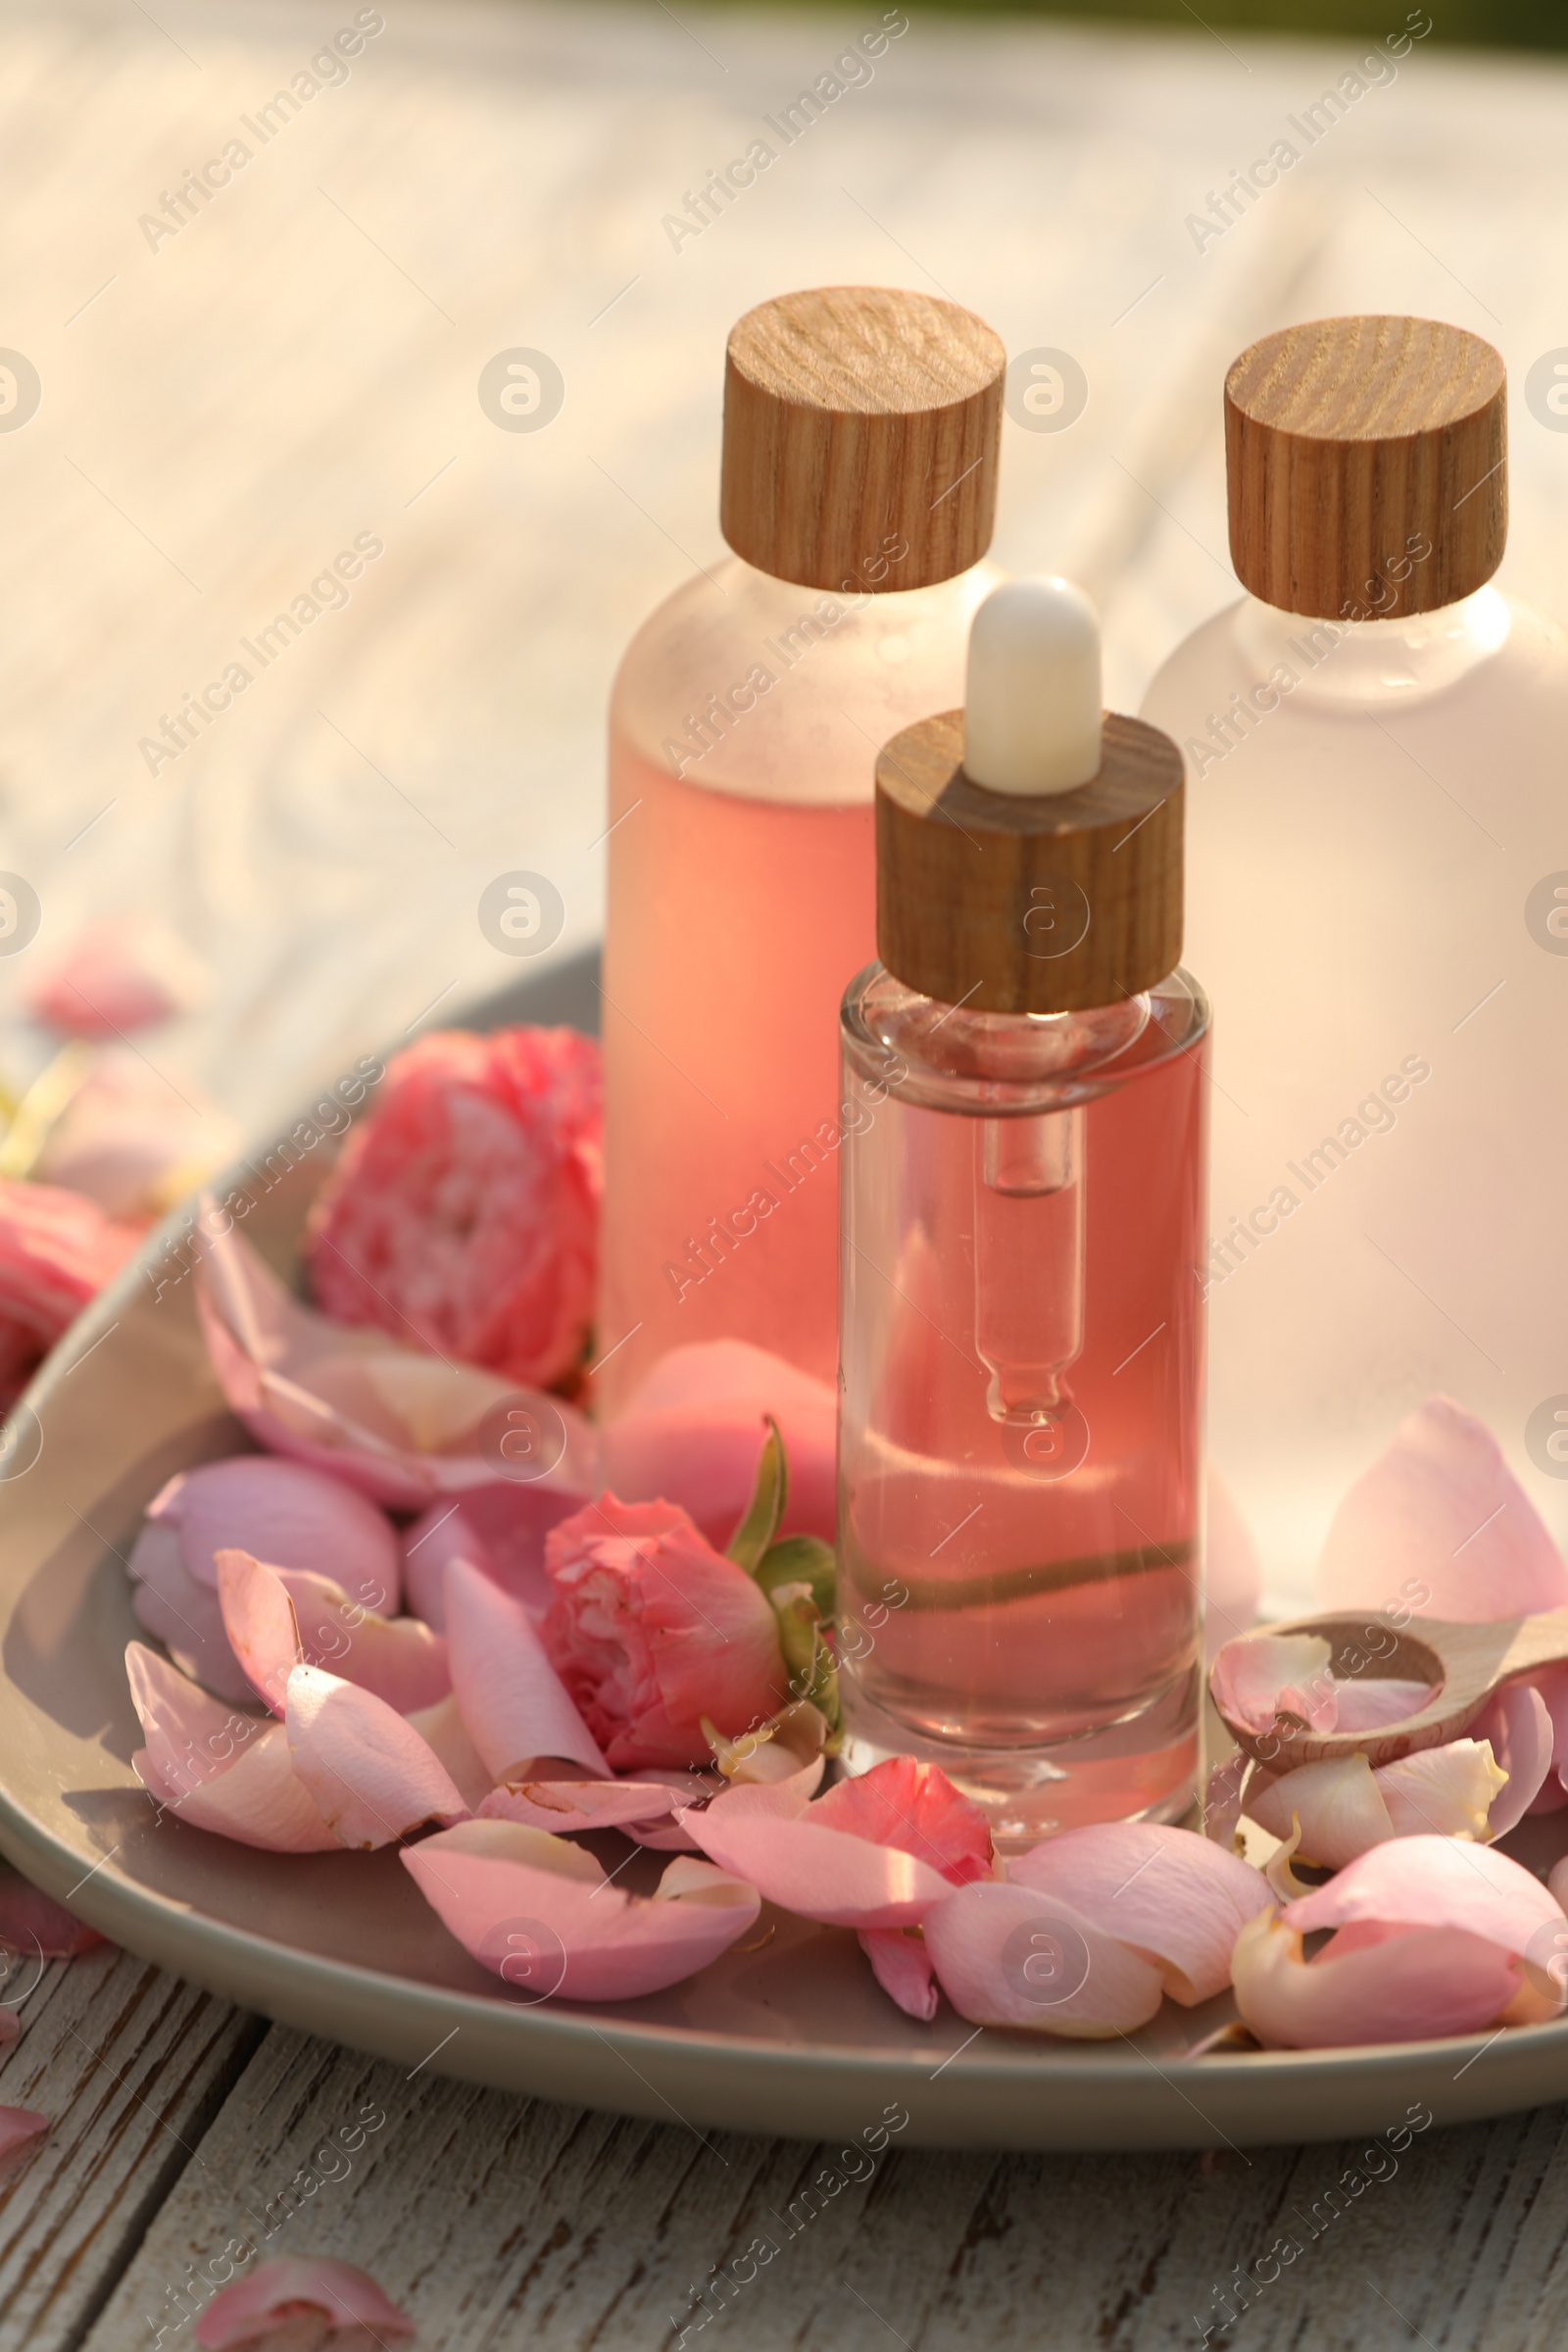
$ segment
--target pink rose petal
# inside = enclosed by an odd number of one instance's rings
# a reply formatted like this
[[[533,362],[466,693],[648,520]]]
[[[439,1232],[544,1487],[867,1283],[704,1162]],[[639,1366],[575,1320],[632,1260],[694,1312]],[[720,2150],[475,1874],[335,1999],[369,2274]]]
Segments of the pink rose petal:
[[[467,1822],[404,1850],[401,1858],[428,1902],[470,1954],[527,1998],[629,2000],[680,1982],[721,1954],[755,1923],[760,1906],[755,1889],[698,1860],[679,1857],[667,1866],[655,1898],[632,1896],[609,1880],[589,1853],[562,1838],[507,1821]]]
[[[673,1812],[676,1792],[663,1785],[622,1781],[530,1780],[506,1784],[490,1791],[476,1809],[479,1819],[505,1819],[563,1836],[655,1821]]]
[[[27,1004],[34,1017],[70,1035],[92,1038],[122,1036],[130,1031],[161,1023],[200,1006],[210,992],[212,973],[204,958],[163,920],[147,913],[104,918],[77,931],[50,960],[27,991]]]
[[[789,1465],[789,1494],[781,1531],[835,1539],[837,1397],[834,1389],[748,1342],[721,1340],[677,1347],[654,1365],[626,1411],[608,1424],[602,1434],[605,1483],[626,1503],[662,1500],[681,1506],[713,1547],[723,1549],[748,1507],[768,1414],[780,1424]]]
[[[905,1754],[884,1760],[864,1774],[840,1781],[811,1808],[810,1818],[815,1824],[908,1852],[956,1885],[992,1875],[994,1859],[989,1823],[978,1805],[962,1795],[938,1768]]]
[[[418,1617],[385,1618],[357,1607],[343,1588],[326,1577],[285,1568],[275,1572],[293,1606],[305,1662],[322,1666],[377,1695],[403,1715],[436,1703],[452,1690],[446,1642]]]
[[[423,1511],[435,1496],[536,1484],[572,1507],[587,1498],[597,1485],[597,1443],[591,1427],[576,1409],[466,1364],[451,1365],[373,1332],[341,1326],[300,1304],[210,1199],[197,1219],[196,1298],[213,1370],[228,1403],[260,1445],[339,1478],[391,1508]],[[496,1449],[482,1451],[485,1417],[524,1405],[564,1443],[561,1457],[535,1482],[514,1480],[501,1466]]]
[[[285,1722],[295,1771],[342,1844],[361,1849],[378,1848],[433,1820],[446,1824],[465,1818],[466,1810],[459,1790],[428,1745],[403,1717],[369,1692],[313,1666],[300,1665],[288,1676]]]
[[[1524,1956],[1543,1929],[1561,1927],[1563,1915],[1550,1893],[1522,1866],[1494,1848],[1439,1836],[1412,1836],[1376,1847],[1345,1868],[1329,1883],[1287,1909],[1287,1924],[1300,1932],[1371,1922],[1404,1927],[1450,1928],[1481,1936],[1508,1953]]]
[[[1248,1816],[1274,1837],[1289,1840],[1296,1820],[1301,1828],[1296,1859],[1337,1870],[1396,1834],[1367,1757],[1357,1755],[1312,1763],[1278,1776],[1255,1772],[1249,1784],[1243,1806]]]
[[[1225,1642],[1215,1655],[1210,1682],[1216,1703],[1232,1719],[1255,1734],[1270,1731],[1281,1711],[1295,1715],[1316,1730],[1333,1730],[1337,1720],[1337,1687],[1329,1669],[1332,1646],[1320,1636],[1256,1633]]]
[[[411,1611],[425,1618],[436,1630],[445,1632],[445,1570],[453,1559],[466,1558],[538,1620],[549,1606],[552,1591],[545,1565],[545,1541],[551,1529],[585,1503],[586,1495],[567,1495],[552,1486],[509,1483],[474,1488],[458,1502],[443,1495],[407,1529],[404,1541],[406,1588]]]
[[[264,2263],[216,2294],[197,2319],[192,2335],[203,2352],[228,2352],[258,2342],[295,2319],[323,2315],[332,2330],[364,2329],[369,2339],[382,2341],[415,2335],[415,2325],[363,2270],[333,2257],[283,2257]]]
[[[186,1567],[177,1529],[147,1522],[138,1534],[127,1562],[132,1581],[131,1603],[138,1623],[165,1645],[181,1669],[217,1695],[234,1702],[249,1701],[254,1694],[250,1681],[236,1658],[226,1633],[217,1591],[195,1581]]]
[[[915,1926],[950,1889],[949,1880],[907,1852],[813,1823],[814,1806],[789,1819],[763,1809],[781,1784],[737,1789],[714,1799],[705,1812],[685,1812],[681,1821],[706,1855],[780,1907],[825,1925],[868,1929]]]
[[[1008,1880],[1068,1907],[1074,1914],[1159,1966],[1171,1997],[1188,2006],[1211,1997],[1229,1982],[1231,1949],[1244,1922],[1271,1905],[1269,1887],[1259,1872],[1211,1840],[1186,1830],[1129,1821],[1093,1825],[1063,1832],[1009,1862]]]
[[[1482,1422],[1446,1397],[1434,1396],[1404,1420],[1389,1447],[1346,1494],[1331,1524],[1316,1577],[1320,1607],[1383,1609],[1405,1602],[1420,1614],[1469,1623],[1499,1619],[1568,1605],[1568,1570],[1530,1500],[1505,1464],[1495,1440]]]
[[[901,1931],[880,1929],[861,1931],[858,1939],[879,1984],[905,2013],[926,2024],[935,2020],[939,2006],[939,1995],[930,1955],[921,1936]]]
[[[540,1636],[525,1610],[467,1562],[454,1561],[448,1567],[446,1609],[450,1665],[455,1691],[473,1744],[498,1784],[520,1765],[540,1756],[563,1757],[605,1779],[611,1770],[547,1654]]]
[[[132,1252],[138,1238],[134,1228],[112,1224],[95,1203],[64,1188],[31,1181],[0,1178],[0,1411],[14,1403],[37,1363]]]
[[[1134,2031],[1157,2013],[1165,1986],[1157,1967],[1076,1913],[1059,1898],[1017,1884],[981,1881],[950,1891],[924,1917],[924,1937],[939,1983],[957,2012],[973,2024],[1014,2028],[1071,2037],[1105,2037]]]
[[[15,2107],[0,2107],[0,2173],[19,2166],[30,2151],[34,2142],[49,2130],[49,2120],[35,2111]]]
[[[1242,2018],[1264,2047],[1360,2046],[1474,2033],[1494,2024],[1519,1990],[1519,1969],[1506,1950],[1479,1936],[1451,1927],[1409,1928],[1336,1956],[1337,1938],[1309,1964],[1302,1959],[1301,1935],[1288,1922],[1296,1904],[1281,1918],[1268,1913],[1248,1924],[1238,1938],[1232,1967],[1236,1996]],[[1408,1840],[1376,1851],[1403,1852]]]
[[[1336,1709],[1333,1728],[1338,1731],[1368,1732],[1404,1720],[1426,1706],[1434,1694],[1432,1687],[1425,1682],[1393,1678],[1331,1678]]]
[[[289,1673],[304,1658],[297,1620],[286,1586],[272,1568],[240,1549],[224,1549],[216,1554],[219,1595],[225,1630],[234,1653],[253,1688],[275,1715],[282,1717]]]
[[[473,1746],[454,1693],[450,1693],[436,1704],[408,1712],[408,1722],[427,1743],[451,1777],[470,1813],[475,1811],[494,1786],[494,1778]]]
[[[294,1770],[283,1726],[265,1716],[245,1715],[215,1700],[142,1644],[132,1642],[126,1649],[127,1678],[147,1743],[131,1760],[148,1792],[187,1824],[266,1850],[292,1852],[329,1850],[338,1842]]]
[[[0,1943],[20,1952],[34,1952],[47,1959],[72,1959],[103,1941],[103,1937],[6,1863],[0,1861]]]
[[[338,1477],[270,1455],[247,1454],[206,1463],[172,1477],[147,1509],[148,1520],[177,1528],[187,1569],[198,1582],[217,1589],[216,1553],[223,1547],[243,1550],[278,1569],[310,1571],[333,1579],[359,1606],[387,1617],[396,1614],[400,1592],[400,1548],[386,1515]]]

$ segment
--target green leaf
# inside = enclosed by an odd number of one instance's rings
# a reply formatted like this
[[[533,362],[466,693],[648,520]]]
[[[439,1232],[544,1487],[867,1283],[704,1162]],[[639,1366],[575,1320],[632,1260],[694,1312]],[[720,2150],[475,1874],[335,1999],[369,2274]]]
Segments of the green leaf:
[[[727,1556],[753,1577],[777,1533],[787,1501],[788,1478],[784,1446],[778,1426],[772,1416],[766,1416],[768,1433],[761,1449],[752,1500],[725,1548]]]
[[[816,1615],[825,1621],[834,1614],[836,1586],[836,1563],[833,1547],[818,1538],[805,1535],[779,1539],[769,1544],[753,1573],[760,1588],[770,1594],[778,1585],[801,1582],[809,1586]]]

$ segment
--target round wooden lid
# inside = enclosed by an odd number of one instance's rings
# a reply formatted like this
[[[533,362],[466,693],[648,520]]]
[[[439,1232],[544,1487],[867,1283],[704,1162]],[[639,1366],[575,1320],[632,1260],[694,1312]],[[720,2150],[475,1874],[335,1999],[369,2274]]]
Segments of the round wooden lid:
[[[984,555],[993,533],[1005,351],[981,318],[950,302],[922,294],[871,287],[837,287],[796,292],[760,305],[736,323],[727,346],[720,519],[726,541],[745,561],[777,577],[821,589],[885,592],[930,585],[966,569]]]
[[[1313,321],[1266,336],[1242,354],[1226,376],[1225,405],[1231,553],[1238,577],[1254,596],[1281,610],[1332,618],[1386,617],[1437,609],[1476,591],[1498,567],[1506,539],[1505,373],[1500,355],[1484,339],[1452,325],[1409,317],[1357,316]]]
[[[1154,985],[1176,968],[1183,944],[1183,756],[1168,736],[1141,719],[1105,713],[1101,770],[1078,789],[1037,797],[996,793],[974,783],[962,768],[962,710],[932,716],[895,737],[879,754],[876,776],[877,938],[880,960],[906,985],[945,1003],[1006,1013],[1067,1011],[1113,1004]]]

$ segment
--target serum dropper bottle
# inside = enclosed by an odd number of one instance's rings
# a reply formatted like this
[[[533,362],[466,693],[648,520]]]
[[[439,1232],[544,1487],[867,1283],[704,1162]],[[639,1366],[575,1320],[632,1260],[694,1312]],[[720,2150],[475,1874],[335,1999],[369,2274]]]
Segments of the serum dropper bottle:
[[[932,1760],[989,1812],[999,1845],[1024,1846],[1056,1829],[1114,1818],[1179,1819],[1193,1798],[1198,1768],[1203,1308],[1198,1259],[1204,1212],[1207,1002],[1179,964],[1183,914],[1183,760],[1168,737],[1143,721],[1102,711],[1099,620],[1082,591],[1056,578],[1009,581],[981,604],[970,632],[965,708],[922,720],[886,744],[876,768],[878,952],[844,996],[839,1547],[841,1676],[851,1772],[905,1751]]]

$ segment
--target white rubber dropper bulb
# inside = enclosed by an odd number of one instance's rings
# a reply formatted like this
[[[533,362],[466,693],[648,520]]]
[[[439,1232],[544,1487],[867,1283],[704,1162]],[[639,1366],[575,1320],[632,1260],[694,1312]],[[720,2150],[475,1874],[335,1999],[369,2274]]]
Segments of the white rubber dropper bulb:
[[[977,608],[968,638],[963,767],[972,781],[992,791],[1020,797],[1068,792],[1088,782],[1101,768],[1102,710],[1101,636],[1098,612],[1086,593],[1063,577],[1053,575],[1015,578],[994,589]]]

